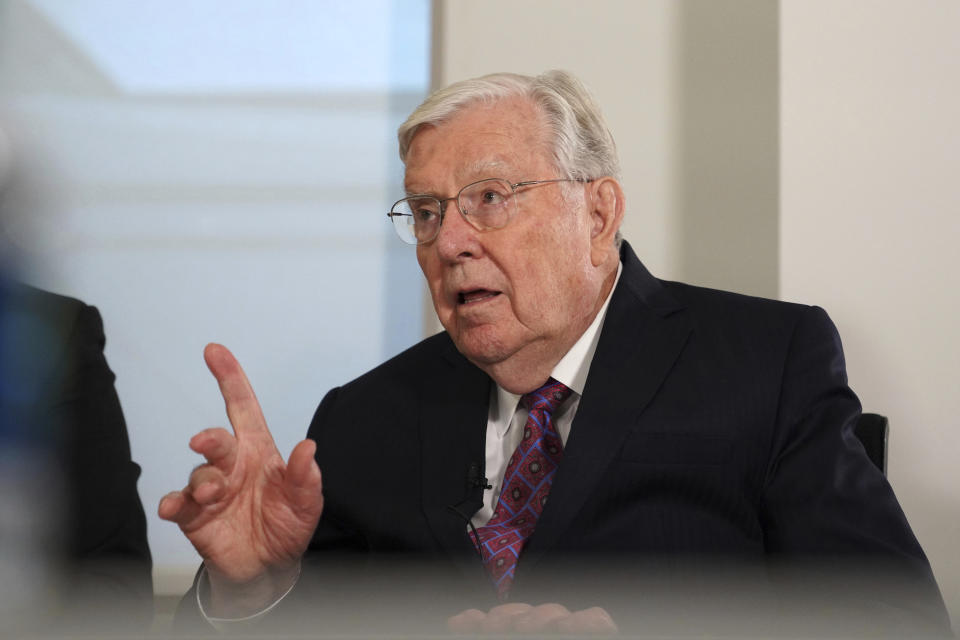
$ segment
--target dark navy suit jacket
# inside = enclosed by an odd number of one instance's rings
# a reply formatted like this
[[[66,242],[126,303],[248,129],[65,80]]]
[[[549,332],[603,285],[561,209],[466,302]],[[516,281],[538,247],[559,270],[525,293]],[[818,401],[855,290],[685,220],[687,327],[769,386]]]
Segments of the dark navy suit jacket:
[[[622,250],[623,272],[611,300],[597,349],[548,502],[518,565],[515,589],[517,599],[559,598],[585,584],[583,573],[569,569],[571,559],[600,558],[621,584],[631,562],[662,567],[664,558],[699,559],[711,564],[772,559],[853,560],[903,567],[932,582],[926,560],[886,479],[867,457],[853,430],[861,405],[848,386],[840,338],[824,310],[656,280],[625,243]],[[480,506],[480,490],[467,486],[471,465],[482,464],[491,379],[462,356],[445,333],[434,336],[352,382],[329,393],[319,407],[308,434],[318,442],[317,460],[323,472],[326,507],[311,549],[313,555],[353,548],[373,557],[409,552],[449,561],[484,583],[464,520]]]

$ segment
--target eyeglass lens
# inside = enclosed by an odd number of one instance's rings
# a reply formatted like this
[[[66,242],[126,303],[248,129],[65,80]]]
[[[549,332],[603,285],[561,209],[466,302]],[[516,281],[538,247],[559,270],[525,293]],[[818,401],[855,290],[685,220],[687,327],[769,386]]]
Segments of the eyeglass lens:
[[[501,228],[508,223],[515,207],[512,196],[514,192],[510,183],[501,179],[487,179],[466,186],[458,193],[457,202],[466,219],[475,227],[480,230]],[[430,196],[416,196],[402,199],[394,205],[391,216],[396,230],[401,239],[410,244],[419,244],[431,241],[438,234],[442,219],[440,199]]]

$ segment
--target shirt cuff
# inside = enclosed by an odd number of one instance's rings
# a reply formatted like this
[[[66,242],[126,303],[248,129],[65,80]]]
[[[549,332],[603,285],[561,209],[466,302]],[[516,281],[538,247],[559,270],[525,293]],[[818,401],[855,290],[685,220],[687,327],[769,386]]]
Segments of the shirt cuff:
[[[210,588],[208,576],[205,565],[201,570],[197,585],[196,594],[197,604],[202,617],[215,629],[219,632],[224,633],[230,630],[252,626],[273,609],[291,592],[299,580],[303,566],[298,563],[296,576],[290,587],[274,601],[265,608],[251,615],[238,618],[219,618],[208,615],[204,606],[204,600],[208,600],[208,596]]]

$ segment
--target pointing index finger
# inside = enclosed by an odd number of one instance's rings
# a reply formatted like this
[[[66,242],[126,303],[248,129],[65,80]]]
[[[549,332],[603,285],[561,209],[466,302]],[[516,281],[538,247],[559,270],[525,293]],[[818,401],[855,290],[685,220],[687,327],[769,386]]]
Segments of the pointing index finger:
[[[225,402],[227,415],[237,437],[253,435],[270,435],[259,404],[252,387],[239,363],[229,350],[221,344],[211,343],[204,348],[204,359],[209,369],[216,379]]]

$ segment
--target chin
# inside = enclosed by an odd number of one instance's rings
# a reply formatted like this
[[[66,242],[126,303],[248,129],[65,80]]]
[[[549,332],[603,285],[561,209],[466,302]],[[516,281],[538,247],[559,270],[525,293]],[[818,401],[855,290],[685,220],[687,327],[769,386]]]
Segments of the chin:
[[[449,332],[458,350],[469,360],[478,366],[499,363],[517,351],[506,344],[502,337],[485,327],[456,333]]]

